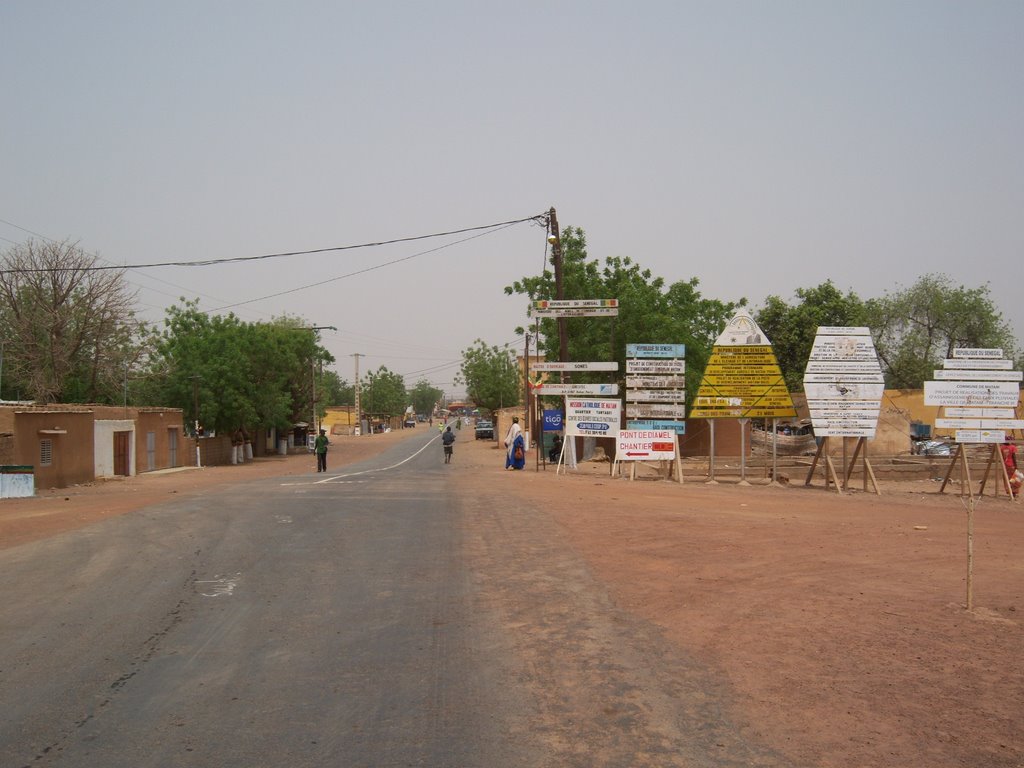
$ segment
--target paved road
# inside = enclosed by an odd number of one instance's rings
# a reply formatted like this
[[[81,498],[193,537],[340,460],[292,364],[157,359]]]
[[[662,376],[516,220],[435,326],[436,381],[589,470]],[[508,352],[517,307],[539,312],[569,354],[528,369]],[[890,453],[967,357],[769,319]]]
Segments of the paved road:
[[[122,767],[157,766],[410,766],[779,765],[775,758],[741,741],[720,710],[721,695],[704,670],[666,646],[655,631],[617,609],[539,509],[499,504],[500,490],[460,499],[466,471],[443,463],[436,430],[425,430],[370,462],[321,475],[266,481],[161,505],[47,540],[0,552],[0,766]]]

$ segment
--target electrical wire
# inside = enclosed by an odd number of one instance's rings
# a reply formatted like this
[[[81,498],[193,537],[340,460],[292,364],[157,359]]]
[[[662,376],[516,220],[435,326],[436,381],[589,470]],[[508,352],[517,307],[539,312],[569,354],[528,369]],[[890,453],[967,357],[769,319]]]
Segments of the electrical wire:
[[[207,259],[203,260],[124,265],[99,265],[83,268],[83,271],[118,270],[128,270],[163,267],[187,267],[210,266],[232,263],[237,263],[350,250],[388,245],[454,235],[483,230],[494,230],[527,222],[537,222],[547,214],[540,214],[519,219],[486,225],[476,226],[443,232],[351,245],[267,254],[256,256],[231,257],[220,259]],[[22,270],[0,270],[2,274],[16,273],[49,272],[53,269],[41,268]]]
[[[162,278],[139,271],[136,276],[168,285],[181,291],[218,302],[223,302],[224,300],[169,281]],[[43,234],[19,225],[7,220],[0,219],[0,224],[4,224],[54,244],[59,244],[60,241]],[[126,279],[126,282],[139,290],[149,291],[176,300],[180,298],[182,294],[172,294],[152,287],[139,284]],[[86,253],[94,258],[107,264],[109,269],[117,269],[121,268],[97,252],[86,252]],[[164,308],[147,304],[136,299],[141,306],[161,312]],[[21,245],[21,243],[1,236],[0,239],[15,245]]]
[[[492,234],[532,219],[524,219],[492,226],[485,231],[453,242],[386,262],[324,280],[273,293],[268,295],[226,305],[205,311],[207,314],[250,304],[268,299],[282,296],[356,276],[414,259],[459,244]],[[461,230],[461,232],[483,229],[482,226]],[[429,235],[424,237],[434,237],[440,235]],[[424,239],[422,238],[408,238],[405,240],[414,239]],[[367,247],[365,246],[351,246],[355,247]]]

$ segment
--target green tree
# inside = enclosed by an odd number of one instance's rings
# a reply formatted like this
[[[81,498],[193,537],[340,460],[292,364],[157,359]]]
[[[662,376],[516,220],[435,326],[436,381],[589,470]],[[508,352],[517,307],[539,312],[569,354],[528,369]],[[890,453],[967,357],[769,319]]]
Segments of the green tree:
[[[121,402],[126,370],[134,365],[140,354],[139,340],[146,328],[134,316],[134,296],[124,279],[124,270],[96,269],[98,258],[70,242],[38,242],[31,240],[8,249],[0,258],[0,325],[4,330],[4,391],[24,393],[41,402]]]
[[[624,384],[626,343],[682,343],[686,345],[687,365],[687,389],[691,395],[695,393],[714,340],[738,306],[745,305],[746,301],[725,302],[701,297],[697,278],[669,284],[628,257],[608,257],[602,264],[588,257],[584,230],[567,226],[561,236],[563,292],[566,299],[614,298],[619,300],[619,316],[611,320],[599,318],[571,318],[566,321],[569,359],[576,361],[596,361],[613,360],[619,363],[618,383]],[[556,295],[553,271],[546,270],[539,276],[524,277],[505,288],[506,294],[523,294],[531,300],[554,299]],[[540,320],[539,352],[549,360],[559,360],[559,343],[556,319],[546,318]],[[608,381],[608,373],[573,373],[574,380],[582,382]]]
[[[772,295],[766,299],[764,307],[753,316],[771,343],[788,387],[792,391],[801,391],[806,364],[819,326],[859,326],[865,324],[865,312],[864,303],[853,291],[843,295],[829,280],[813,288],[802,288],[795,291],[797,302],[790,306],[780,297]]]
[[[464,350],[460,374],[456,379],[466,387],[467,398],[477,406],[493,413],[500,408],[520,404],[522,392],[518,368],[511,350],[493,345],[489,347],[482,339],[476,339],[472,346]]]
[[[954,349],[962,347],[983,347],[1002,348],[1007,357],[1013,358],[1017,352],[1013,334],[990,298],[988,286],[969,288],[955,285],[948,276],[940,274],[922,275],[914,285],[865,302],[866,323],[871,328],[888,386],[894,388],[921,388],[925,380],[933,379],[933,370],[941,366],[942,360],[952,355]]]
[[[333,362],[333,357],[319,346],[317,336],[294,318],[279,318],[270,323],[243,323],[235,315],[211,316],[198,310],[198,301],[184,301],[168,309],[162,332],[153,336],[147,376],[140,388],[150,401],[183,408],[189,421],[197,419],[208,429],[226,432],[242,427],[287,427],[312,415],[313,372],[321,362]]]
[[[364,378],[361,389],[361,407],[365,413],[393,416],[403,414],[407,406],[407,395],[403,377],[397,373],[391,372],[386,366],[382,366],[376,371],[368,372]]]
[[[419,379],[409,393],[409,398],[417,414],[432,414],[435,404],[440,401],[444,391],[433,386],[425,379]]]
[[[317,382],[318,399],[327,406],[349,406],[354,405],[354,387],[333,370],[324,370],[318,373]]]
[[[251,350],[254,368],[263,394],[274,399],[271,407],[257,409],[260,424],[286,427],[295,422],[307,421],[310,416],[310,405],[315,403],[316,419],[322,418],[331,396],[329,371],[323,367],[334,362],[333,356],[319,344],[319,331],[310,329],[302,319],[289,316],[275,317],[270,323],[255,323],[250,326],[257,334],[257,342]]]

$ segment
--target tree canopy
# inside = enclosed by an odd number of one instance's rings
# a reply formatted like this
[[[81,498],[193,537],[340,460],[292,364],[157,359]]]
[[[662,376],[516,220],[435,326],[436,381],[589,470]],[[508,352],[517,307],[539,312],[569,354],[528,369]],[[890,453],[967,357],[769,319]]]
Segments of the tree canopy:
[[[472,346],[464,350],[459,380],[465,385],[468,399],[479,407],[491,412],[520,403],[522,394],[518,368],[511,350],[494,345],[488,346],[482,339],[477,339]]]
[[[627,343],[682,343],[686,345],[687,390],[695,394],[714,341],[737,307],[745,305],[747,301],[725,302],[703,297],[698,289],[699,281],[695,278],[666,286],[663,278],[654,276],[629,257],[608,257],[602,264],[588,257],[585,233],[581,228],[566,227],[561,236],[563,293],[566,299],[619,299],[619,315],[615,319],[589,318],[568,318],[567,323],[569,358],[573,361],[617,361],[619,365],[618,381],[622,386],[625,374],[625,349]],[[523,294],[531,300],[554,299],[556,295],[554,272],[546,269],[540,276],[524,277],[505,288],[506,294]],[[549,360],[559,360],[559,344],[556,319],[540,319],[540,339],[538,349]],[[574,381],[607,381],[608,374],[573,373]]]
[[[354,387],[333,370],[320,370],[318,365],[316,384],[317,401],[327,407],[332,406],[349,406],[354,405]]]
[[[399,415],[404,413],[408,404],[408,397],[402,376],[389,370],[386,366],[381,366],[375,371],[368,372],[364,377],[361,388],[361,407],[364,412],[372,414]]]
[[[934,370],[959,347],[1002,348],[1008,357],[1013,358],[1016,353],[1015,341],[1011,330],[990,298],[988,285],[972,288],[955,285],[948,276],[941,274],[925,274],[913,285],[865,302],[866,323],[871,328],[888,386],[892,388],[921,388],[925,380],[932,379]]]
[[[425,379],[419,379],[409,393],[409,398],[417,414],[429,414],[433,412],[435,405],[439,402],[443,395],[443,391],[433,386]]]
[[[785,380],[790,391],[800,391],[803,387],[803,377],[807,362],[819,326],[859,326],[865,323],[865,305],[853,291],[843,295],[829,280],[813,288],[801,288],[794,291],[799,302],[789,305],[777,295],[768,296],[763,307],[753,317],[771,342]]]
[[[127,369],[138,359],[140,337],[146,327],[134,317],[135,296],[125,281],[123,270],[96,269],[98,258],[71,242],[29,242],[11,247],[0,258],[0,327],[4,327],[4,391],[44,402],[120,402]]]
[[[928,273],[908,288],[902,288],[875,299],[863,300],[851,291],[843,295],[830,280],[814,288],[797,289],[795,294],[798,301],[790,305],[777,296],[769,296],[755,318],[772,343],[789,388],[796,391],[802,389],[802,377],[818,326],[867,326],[872,333],[887,387],[919,389],[958,347],[999,347],[1011,358],[1017,353],[1012,333],[989,297],[989,287],[970,288],[958,286],[946,275]]]
[[[205,428],[228,432],[246,425],[285,428],[298,421],[307,421],[313,414],[314,373],[321,364],[333,362],[333,357],[318,344],[317,332],[306,329],[298,318],[278,318],[269,323],[243,323],[235,315],[211,316],[199,310],[197,301],[184,301],[168,309],[162,332],[154,334],[144,395],[148,400],[182,408],[190,421],[198,419]]]

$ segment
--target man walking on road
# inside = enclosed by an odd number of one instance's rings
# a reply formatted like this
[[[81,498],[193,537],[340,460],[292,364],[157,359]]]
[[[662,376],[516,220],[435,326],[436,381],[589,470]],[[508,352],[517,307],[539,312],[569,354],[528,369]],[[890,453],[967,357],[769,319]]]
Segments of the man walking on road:
[[[449,425],[442,434],[442,442],[444,451],[445,461],[446,464],[450,463],[453,452],[453,444],[455,440],[455,434],[451,431],[451,427]]]
[[[329,443],[325,430],[321,429],[314,442],[314,449],[317,459],[317,472],[327,472],[326,460],[327,450]]]

